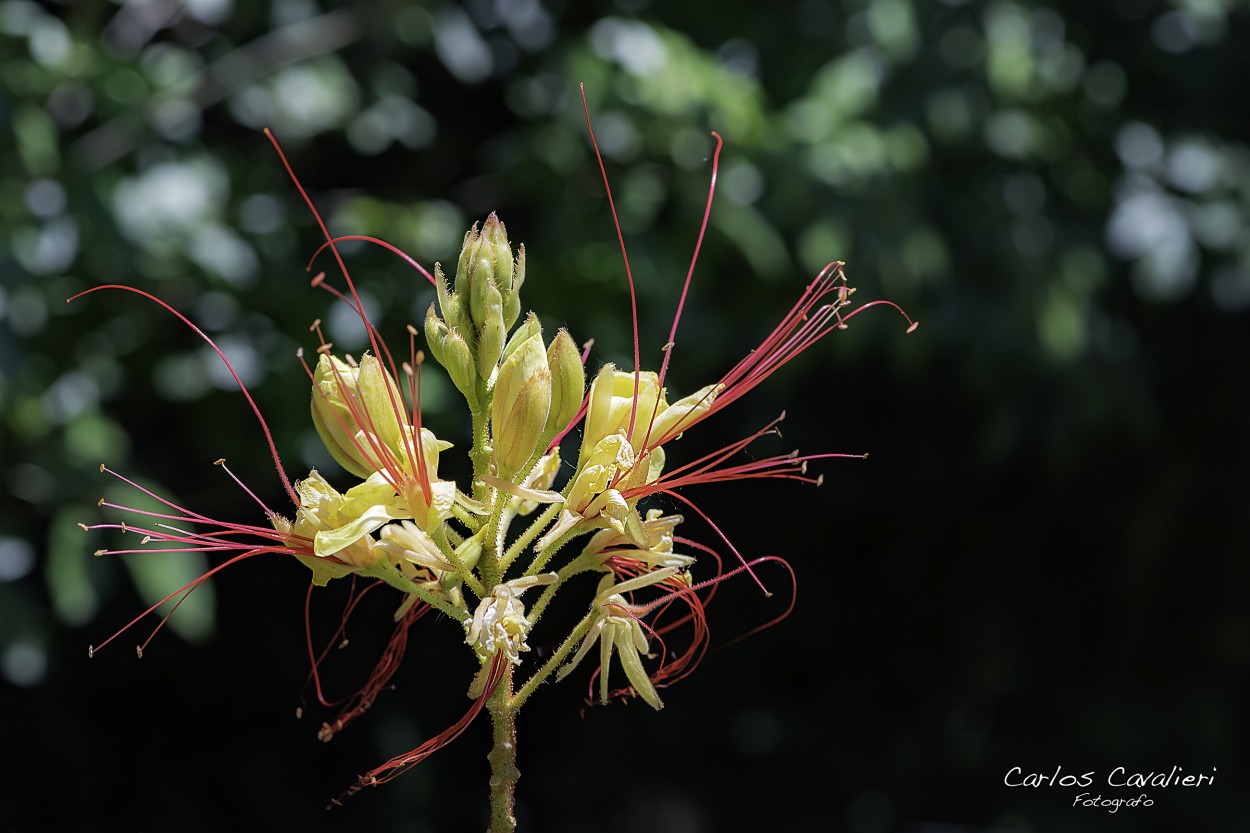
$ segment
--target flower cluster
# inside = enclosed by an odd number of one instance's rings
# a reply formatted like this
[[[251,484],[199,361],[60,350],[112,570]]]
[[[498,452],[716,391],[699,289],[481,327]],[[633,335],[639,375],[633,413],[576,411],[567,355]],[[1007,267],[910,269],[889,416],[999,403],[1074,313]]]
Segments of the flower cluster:
[[[320,735],[327,740],[367,708],[396,672],[412,624],[433,609],[457,623],[481,670],[467,686],[474,707],[452,729],[361,777],[358,787],[386,781],[455,737],[483,707],[511,716],[544,680],[565,678],[598,649],[598,699],[634,695],[657,710],[663,706],[657,689],[685,676],[698,663],[708,643],[704,609],[720,579],[755,567],[711,524],[740,565],[726,573],[715,549],[678,535],[684,517],[642,505],[648,497],[663,492],[711,523],[683,492],[690,485],[736,479],[773,478],[819,483],[806,469],[812,460],[846,455],[793,453],[747,459],[740,452],[761,436],[776,433],[776,421],[713,454],[673,467],[669,453],[682,434],[746,393],[795,356],[873,304],[852,308],[842,263],[830,263],[763,343],[720,378],[682,397],[671,396],[665,383],[679,316],[675,316],[659,371],[642,369],[637,342],[632,370],[604,363],[587,383],[588,353],[563,329],[550,336],[532,311],[523,317],[520,291],[527,277],[524,246],[514,251],[503,223],[493,214],[467,233],[450,281],[439,266],[427,277],[437,291],[421,332],[410,326],[408,358],[400,363],[368,319],[334,238],[321,225],[346,285],[341,291],[319,274],[313,282],[353,307],[368,335],[369,349],[358,357],[337,354],[316,325],[316,362],[304,361],[311,387],[311,415],[318,434],[342,473],[310,472],[297,482],[288,479],[270,438],[273,459],[294,506],[290,515],[265,508],[265,525],[217,522],[144,491],[165,505],[161,512],[106,504],[145,517],[142,523],[102,524],[173,550],[198,550],[231,556],[208,575],[231,563],[263,553],[292,555],[311,569],[313,586],[351,577],[357,596],[382,585],[399,591],[395,632],[373,676]],[[471,481],[461,484],[440,475],[440,457],[452,448],[421,421],[421,379],[426,355],[415,347],[419,336],[465,400],[472,424]],[[588,613],[541,664],[526,662],[529,635],[552,600],[568,587],[588,591]],[[663,636],[686,625],[692,633],[686,651],[669,650]],[[141,294],[172,312],[211,345],[211,340],[165,303],[131,287],[111,287]],[[609,682],[616,663],[629,685],[614,691]],[[269,438],[264,418],[240,381],[239,385]],[[562,461],[580,429],[575,460]],[[314,680],[325,653],[312,656]],[[528,672],[524,683],[513,684],[516,670]],[[521,595],[538,590],[528,609]]]

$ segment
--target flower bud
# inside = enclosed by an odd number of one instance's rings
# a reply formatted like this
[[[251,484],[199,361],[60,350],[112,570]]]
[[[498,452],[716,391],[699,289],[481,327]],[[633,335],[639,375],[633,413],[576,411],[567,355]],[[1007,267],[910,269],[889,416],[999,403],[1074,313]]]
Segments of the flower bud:
[[[503,318],[499,293],[492,287],[488,287],[489,294],[493,295],[492,303],[487,306],[488,310],[478,332],[477,347],[477,366],[480,377],[488,381],[500,360],[506,337],[506,330]]]
[[[511,287],[506,290],[502,290],[503,302],[502,308],[506,327],[511,328],[518,317],[521,309],[519,290],[524,281],[525,273],[525,250],[524,245],[520,245],[516,263],[514,264]]]
[[[576,416],[583,399],[585,384],[585,375],[579,350],[565,329],[560,329],[547,351],[547,361],[552,373],[551,405],[544,434],[548,441],[567,426]]]
[[[465,397],[475,401],[476,395],[476,374],[473,357],[467,342],[457,329],[451,328],[443,341],[443,356],[442,363],[456,387]]]
[[[446,278],[441,269],[441,265],[435,264],[435,283],[439,307],[444,321],[448,327],[458,328],[463,330],[468,320],[465,310],[464,299],[457,293],[452,292],[449,288]]]
[[[376,357],[366,353],[360,361],[357,388],[363,411],[360,415],[362,429],[376,436],[384,446],[394,451],[401,449],[408,420],[402,396],[398,386],[390,374]],[[383,467],[380,461],[371,465],[371,469],[376,471]],[[366,447],[365,451],[373,455],[372,449]]]
[[[352,440],[358,428],[353,409],[358,407],[356,390],[358,369],[326,353],[321,353],[314,373],[311,407],[313,423],[324,445],[334,459],[348,472],[362,478],[368,477],[373,471]]]
[[[506,361],[516,348],[535,334],[541,334],[541,323],[535,314],[531,312],[522,325],[513,332],[506,345],[501,356],[501,361]]]
[[[492,427],[497,476],[510,480],[523,469],[537,450],[545,427],[551,403],[552,379],[540,332],[535,332],[516,347],[500,369],[495,389],[492,410]]]
[[[494,284],[502,292],[510,292],[513,288],[513,267],[512,253],[505,226],[498,218],[496,213],[492,212],[482,226],[481,241],[486,254],[484,259],[490,261]]]
[[[400,447],[407,422],[403,399],[397,384],[374,355],[365,354],[356,368],[323,352],[314,373],[313,422],[328,451],[349,472],[363,478],[385,467],[377,443],[396,451]]]
[[[424,332],[426,341],[431,353],[438,362],[445,365],[443,349],[443,342],[448,332],[448,326],[438,315],[435,309],[435,304],[432,302],[427,312],[424,323]]]

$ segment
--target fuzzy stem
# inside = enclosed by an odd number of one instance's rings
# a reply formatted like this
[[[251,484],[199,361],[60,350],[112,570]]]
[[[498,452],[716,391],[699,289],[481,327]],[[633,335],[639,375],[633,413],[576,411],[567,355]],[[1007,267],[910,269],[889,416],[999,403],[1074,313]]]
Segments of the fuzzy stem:
[[[472,431],[473,443],[469,454],[473,468],[473,477],[472,490],[474,498],[480,501],[485,501],[487,493],[482,477],[489,469],[491,449],[489,427],[489,414],[483,408],[471,406]]]
[[[511,700],[511,707],[515,713],[525,701],[557,668],[590,629],[594,622],[596,614],[592,609],[580,622],[548,660],[523,686]]]
[[[488,591],[503,581],[504,568],[501,541],[501,524],[504,506],[508,496],[496,489],[492,489],[491,512],[487,525],[486,539],[483,543],[483,551],[478,567],[482,580]]]
[[[506,570],[520,554],[550,523],[558,514],[563,505],[561,502],[550,506],[537,518],[531,522],[529,526],[508,549],[504,557],[504,569]]]
[[[514,833],[517,821],[514,813],[515,789],[520,773],[516,765],[516,708],[512,703],[513,669],[511,663],[505,663],[504,676],[487,702],[487,709],[491,715],[493,732],[493,747],[488,756],[491,766],[490,789],[490,825],[488,833]]]

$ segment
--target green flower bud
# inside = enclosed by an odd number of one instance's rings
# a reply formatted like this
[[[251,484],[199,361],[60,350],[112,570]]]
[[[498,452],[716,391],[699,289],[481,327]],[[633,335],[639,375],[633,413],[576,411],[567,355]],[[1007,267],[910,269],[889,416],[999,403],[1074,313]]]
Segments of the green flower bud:
[[[511,480],[523,469],[538,449],[545,427],[551,403],[552,378],[540,333],[534,333],[515,348],[500,369],[492,407],[492,428],[497,476]]]
[[[443,343],[443,355],[442,363],[458,390],[468,398],[473,399],[476,395],[476,373],[472,353],[466,341],[457,329],[453,328],[448,331]]]
[[[448,325],[436,314],[435,305],[432,301],[425,318],[424,327],[425,338],[430,351],[438,362],[445,365],[443,343],[448,331]]]
[[[439,310],[445,323],[449,326],[463,329],[468,322],[465,301],[458,293],[451,291],[440,264],[435,263],[435,284],[438,301]]]
[[[505,226],[493,211],[482,226],[481,241],[485,253],[484,257],[491,265],[493,281],[496,287],[502,292],[513,291],[513,264],[512,253]]]
[[[361,428],[377,437],[388,448],[398,452],[402,447],[407,421],[404,400],[397,384],[375,355],[365,354],[360,361],[357,385],[358,394],[363,408]],[[379,464],[373,464],[371,469],[376,471],[383,467]],[[367,445],[365,451],[373,455]]]
[[[519,293],[525,279],[525,249],[524,244],[520,244],[518,248],[518,253],[513,274],[513,281],[509,290],[514,293]]]
[[[323,352],[314,375],[312,413],[314,425],[327,449],[339,464],[356,476],[366,478],[385,467],[385,458],[379,451],[379,445],[400,453],[408,422],[404,401],[396,382],[373,355],[365,354],[356,368]]]
[[[535,314],[532,312],[527,315],[525,322],[513,333],[503,351],[500,361],[506,361],[519,345],[523,343],[535,334],[541,334],[541,326],[539,320]]]
[[[478,372],[482,379],[488,380],[499,362],[506,337],[506,331],[499,299],[499,291],[488,285],[489,294],[493,296],[493,301],[490,305],[490,311],[485,317],[478,332],[477,349]]]
[[[360,478],[367,478],[373,471],[352,440],[359,427],[352,409],[357,407],[357,369],[335,357],[321,353],[314,373],[311,407],[313,423],[323,443],[331,455],[344,469]]]
[[[547,361],[552,373],[552,399],[544,435],[548,441],[571,422],[580,408],[585,388],[585,376],[579,349],[565,329],[560,329],[547,351]]]
[[[513,272],[511,289],[502,291],[503,301],[502,308],[506,327],[511,328],[518,317],[521,309],[519,290],[525,275],[525,247],[521,244]]]
[[[486,260],[475,260],[470,269],[471,279],[469,297],[469,305],[470,315],[474,323],[479,329],[483,328],[490,317],[497,315],[502,319],[502,296],[499,289],[491,280],[491,271]]]

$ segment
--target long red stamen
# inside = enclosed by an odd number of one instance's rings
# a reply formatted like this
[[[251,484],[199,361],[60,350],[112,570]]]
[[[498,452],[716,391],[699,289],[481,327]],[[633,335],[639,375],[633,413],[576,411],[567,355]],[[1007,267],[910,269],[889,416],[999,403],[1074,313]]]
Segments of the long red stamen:
[[[169,594],[137,616],[99,645],[89,645],[89,657],[94,657],[95,653],[104,648],[114,640],[164,604],[180,594],[184,594],[158,624],[144,641],[136,649],[140,658],[150,642],[165,624],[181,602],[205,581],[220,571],[240,561],[265,552],[279,551],[272,547],[260,547],[241,553],[210,569],[202,575]]]
[[[288,494],[295,505],[299,506],[299,500],[281,462],[272,434],[257,404],[228,359],[215,342],[185,316],[169,304],[157,297],[143,290],[131,286],[116,284],[108,284],[91,288],[67,298],[67,303],[95,292],[107,289],[118,289],[134,293],[155,303],[171,313],[209,345],[217,354],[239,387],[260,424],[280,478]]]
[[[293,169],[281,147],[272,133],[267,127],[264,132],[274,147],[285,169],[311,212],[329,247],[348,287],[356,309],[365,322],[367,335],[375,356],[388,358],[392,375],[398,378],[398,369],[373,326],[368,322],[364,307],[352,278],[340,251],[321,216]],[[393,413],[397,415],[402,414],[403,410],[395,399],[395,393],[388,384],[388,396]]]
[[[346,700],[335,719],[324,724],[318,733],[319,740],[327,742],[372,706],[378,695],[388,684],[398,669],[407,647],[408,629],[431,609],[428,605],[418,602],[407,609],[397,623],[383,653],[363,686]],[[339,705],[326,700],[320,684],[319,667],[334,646],[344,644],[347,621],[356,610],[366,593],[384,583],[374,582],[357,592],[354,588],[345,607],[338,627],[319,656],[313,656],[311,637],[307,625],[309,600],[306,598],[306,639],[312,666],[309,679],[314,683],[318,700],[325,706]]]
[[[463,717],[450,727],[411,751],[393,758],[360,777],[354,785],[338,798],[332,800],[331,805],[341,805],[342,800],[367,787],[377,786],[394,779],[459,737],[483,709],[487,700],[504,678],[506,657],[498,653],[493,659],[483,691]]]
[[[720,538],[730,549],[766,596],[772,595],[759,578],[751,569],[746,560],[729,539],[711,519],[698,506],[678,492],[665,489],[664,493],[679,500],[684,503],[697,513],[716,533]]]
[[[334,238],[324,243],[314,252],[307,265],[307,269],[311,270],[312,265],[321,252],[330,246],[346,241],[361,241],[371,243],[383,247],[400,258],[423,275],[433,286],[437,286],[435,277],[412,257],[396,246],[384,240],[375,237],[364,235],[342,235]]]
[[[695,246],[668,337],[663,350],[663,357],[657,383],[662,393],[668,368],[676,341],[676,334],[706,232],[713,203],[718,175],[719,159],[723,145],[722,137],[714,131],[710,134],[716,139],[716,147],[713,154],[711,175],[705,208]],[[658,413],[659,399],[657,399],[642,446],[644,449],[648,446],[651,428]]]
[[[627,435],[632,437],[637,413],[638,398],[640,379],[640,341],[636,291],[623,234],[614,202],[604,162],[592,126],[586,97],[584,84],[579,84],[588,131],[600,170],[623,259],[630,294],[634,360],[634,393]]]

